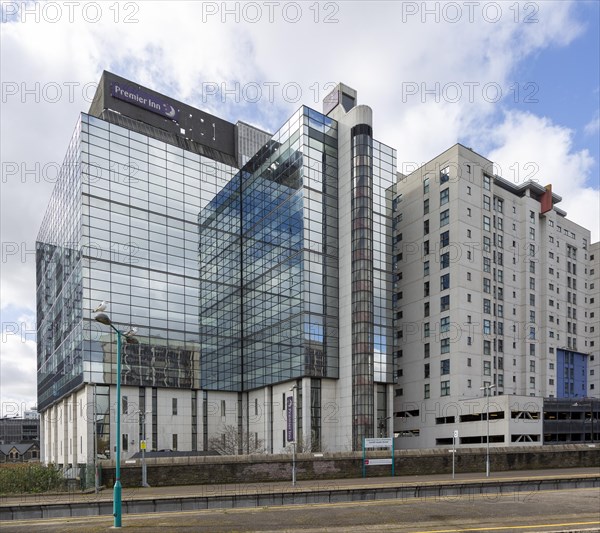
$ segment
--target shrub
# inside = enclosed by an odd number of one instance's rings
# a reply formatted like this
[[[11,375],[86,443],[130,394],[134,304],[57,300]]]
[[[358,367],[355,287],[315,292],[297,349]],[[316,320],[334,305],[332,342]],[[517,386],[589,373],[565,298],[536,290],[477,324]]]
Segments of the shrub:
[[[55,468],[54,465],[45,465],[37,463],[21,463],[17,464],[4,464],[0,465],[0,495],[27,493],[37,493],[63,489],[64,485],[64,479],[61,471]]]

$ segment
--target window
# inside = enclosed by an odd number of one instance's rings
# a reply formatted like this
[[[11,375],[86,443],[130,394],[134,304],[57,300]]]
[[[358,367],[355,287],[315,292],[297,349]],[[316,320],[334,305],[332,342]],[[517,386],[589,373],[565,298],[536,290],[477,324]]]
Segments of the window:
[[[430,336],[430,323],[428,322],[426,323],[424,323],[424,337],[427,338]]]
[[[483,302],[483,312],[487,314],[491,314],[491,300],[489,299],[484,299]]]
[[[426,399],[430,398],[430,384],[424,384],[424,399]]]
[[[448,224],[449,224],[449,210],[447,209],[440,213],[440,227],[442,227]]]
[[[129,439],[128,434],[123,433],[122,436],[122,451],[126,452],[128,451]]]
[[[445,204],[449,202],[449,189],[447,188],[440,191],[440,206]]]
[[[483,271],[487,273],[489,273],[491,270],[491,259],[488,257],[484,257],[483,260]]]
[[[471,187],[469,186],[467,186],[467,195],[471,195]]]
[[[430,282],[425,282],[424,285],[424,296],[427,297],[429,296],[430,292]]]
[[[470,217],[471,217],[471,208],[467,208],[467,216]]]
[[[126,396],[122,396],[122,414],[128,414],[128,397]]]
[[[440,256],[440,267],[441,269],[448,268],[450,264],[450,259],[449,257],[450,255],[448,251]]]
[[[486,195],[484,195],[483,198],[483,204],[484,210],[489,211],[491,210],[491,204],[490,197]]]
[[[484,355],[491,355],[491,341],[487,340],[484,340],[483,345],[483,351]]]
[[[446,274],[440,277],[440,290],[445,290],[450,288],[450,274]]]
[[[529,355],[531,356],[535,356],[535,344],[531,343],[529,345]]]
[[[446,338],[441,340],[441,352],[442,354],[449,353],[450,351],[450,339],[448,338]]]
[[[529,237],[531,240],[535,240],[535,228],[531,227],[529,229]]]
[[[429,199],[425,199],[423,203],[423,207],[424,215],[429,213]]]
[[[486,293],[491,293],[491,280],[488,278],[483,278],[483,291]]]
[[[440,183],[444,183],[448,182],[449,178],[450,178],[449,173],[449,166],[447,166],[440,170]]]
[[[529,272],[531,273],[535,273],[535,262],[533,261],[529,261]]]
[[[486,376],[490,376],[491,374],[491,362],[489,361],[484,361],[483,364],[483,374]]]
[[[430,242],[431,241],[428,240],[424,241],[423,252],[424,256],[428,255],[430,252]]]
[[[491,241],[490,237],[486,236],[484,236],[483,239],[483,251],[489,253],[491,250]]]
[[[483,324],[483,333],[488,335],[491,334],[491,321],[487,319],[484,319]]]
[[[177,398],[172,398],[172,415],[174,416],[178,414],[177,409],[178,405],[177,404]]]
[[[447,381],[442,381],[441,384],[441,393],[440,391],[441,396],[449,396],[450,394],[450,382],[449,380]]]
[[[535,362],[534,360],[530,360],[530,369],[529,367],[530,372],[535,372]]]
[[[423,264],[424,270],[424,276],[428,276],[429,274],[429,269],[430,271],[429,265],[429,261],[425,261]]]
[[[423,183],[423,193],[426,194],[429,192],[430,180],[430,179],[428,176],[424,178]]]
[[[173,451],[177,451],[178,447],[178,436],[177,434],[173,434],[172,437],[172,449]]]
[[[467,272],[467,281],[471,281],[471,272]]]
[[[425,343],[424,346],[424,358],[429,358],[430,356],[430,345],[429,343]]]
[[[449,231],[446,231],[440,234],[440,246],[441,248],[445,247],[449,245]]]
[[[446,296],[442,296],[440,300],[440,312],[443,312],[449,310],[450,306],[450,297],[451,296],[447,295]]]
[[[472,360],[471,358],[467,358],[467,367],[471,367],[472,365]]]
[[[430,304],[429,302],[425,302],[424,305],[424,317],[428,317],[430,314]]]
[[[529,380],[530,384],[530,389],[535,389],[535,377],[531,376]]]
[[[441,375],[446,375],[450,373],[450,360],[448,359],[444,359],[446,360],[441,360],[440,371]]]
[[[440,331],[441,333],[445,333],[449,332],[450,328],[450,317],[442,317],[440,321]]]
[[[483,188],[486,190],[491,190],[491,177],[484,174],[483,179]]]
[[[430,376],[430,365],[431,364],[427,363],[425,364],[424,365],[424,378],[429,378]]]
[[[467,237],[470,238],[471,238],[472,234],[470,229],[467,229]]]
[[[424,235],[425,235],[429,234],[429,220],[427,219],[426,221],[425,219],[423,223],[424,227]]]
[[[529,279],[529,287],[531,290],[535,290],[535,278],[531,277]]]
[[[471,303],[470,302],[472,301],[472,297],[471,293],[467,293],[467,302]]]

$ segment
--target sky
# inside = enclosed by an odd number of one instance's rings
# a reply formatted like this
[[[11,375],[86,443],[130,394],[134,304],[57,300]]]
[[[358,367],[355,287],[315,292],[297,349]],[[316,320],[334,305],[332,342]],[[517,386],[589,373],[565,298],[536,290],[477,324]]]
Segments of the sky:
[[[600,222],[599,150],[600,48],[599,1],[475,2],[285,2],[194,2],[190,1],[62,2],[17,2],[0,0],[0,74],[1,78],[0,157],[2,164],[0,294],[2,337],[0,347],[0,399],[2,415],[12,416],[36,404],[35,265],[35,239],[60,166],[80,112],[87,112],[102,70],[108,70],[230,121],[241,120],[273,132],[302,104],[321,110],[321,101],[336,82],[344,82],[358,91],[358,101],[373,107],[375,137],[397,149],[399,172],[425,163],[458,141],[497,163],[496,173],[518,184],[530,179],[552,186],[569,218],[591,230],[593,243],[599,240]]]

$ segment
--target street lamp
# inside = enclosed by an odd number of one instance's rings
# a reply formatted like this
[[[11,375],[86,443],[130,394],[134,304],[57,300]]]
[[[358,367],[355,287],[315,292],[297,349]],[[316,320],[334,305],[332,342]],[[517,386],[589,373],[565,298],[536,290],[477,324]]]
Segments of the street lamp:
[[[489,398],[491,393],[491,389],[495,389],[496,385],[488,385],[479,388],[484,391],[484,393],[487,398],[487,417],[486,415],[487,423],[487,440],[486,463],[486,477],[489,477],[490,473],[490,453],[489,444],[490,440],[489,419],[490,413]]]
[[[122,506],[122,489],[120,477],[121,428],[120,424],[121,420],[121,351],[122,337],[124,336],[127,342],[138,342],[132,337],[136,334],[136,329],[131,329],[124,333],[118,330],[107,315],[103,313],[100,313],[95,316],[95,320],[100,323],[108,326],[114,330],[117,335],[117,364],[116,387],[116,400],[117,404],[116,413],[116,429],[115,482],[113,490],[113,505],[114,527],[121,528]],[[107,306],[103,303],[96,309],[104,310]]]
[[[145,455],[146,447],[146,416],[147,412],[140,411],[139,413],[141,421],[141,428],[142,442],[140,443],[142,452],[142,481],[141,485],[145,488],[150,488],[150,486],[147,482],[147,468]]]

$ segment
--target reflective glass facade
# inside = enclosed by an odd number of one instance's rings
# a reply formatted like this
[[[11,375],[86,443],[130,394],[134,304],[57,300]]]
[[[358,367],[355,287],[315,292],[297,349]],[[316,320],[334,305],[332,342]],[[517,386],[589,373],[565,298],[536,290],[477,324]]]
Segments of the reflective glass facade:
[[[301,108],[246,165],[200,214],[199,256],[200,260],[200,335],[202,342],[202,387],[209,390],[248,390],[304,376],[337,378],[338,374],[338,356],[337,125],[334,121],[308,108]]]
[[[128,385],[187,388],[199,388],[198,279],[198,212],[236,172],[236,168],[82,113],[38,237],[37,250],[38,332],[38,406],[42,409],[82,383],[111,384],[115,382],[115,340],[110,328],[93,322],[92,311],[99,302],[106,300],[111,321],[119,328],[137,327],[139,344],[127,346],[124,350],[122,384]]]

